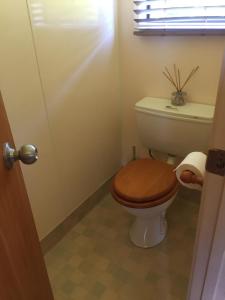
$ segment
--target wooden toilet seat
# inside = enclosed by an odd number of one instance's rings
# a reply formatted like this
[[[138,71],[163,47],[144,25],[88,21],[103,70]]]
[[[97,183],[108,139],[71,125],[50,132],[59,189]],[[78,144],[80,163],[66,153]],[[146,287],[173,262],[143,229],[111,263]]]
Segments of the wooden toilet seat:
[[[113,181],[112,190],[112,194],[116,201],[125,206],[136,208],[147,208],[159,205],[167,201],[177,192],[178,188],[178,182],[176,178],[175,172],[173,172],[174,167],[164,162],[158,160],[148,159],[141,159],[130,162],[118,172]]]

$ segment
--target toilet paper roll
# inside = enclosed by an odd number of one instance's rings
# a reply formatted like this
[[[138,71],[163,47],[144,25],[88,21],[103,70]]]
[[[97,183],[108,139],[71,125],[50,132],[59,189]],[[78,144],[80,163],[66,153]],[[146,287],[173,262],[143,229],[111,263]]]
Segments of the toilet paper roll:
[[[188,183],[184,183],[180,178],[181,175],[183,171],[190,171],[192,172],[199,177],[203,179],[205,174],[205,168],[207,156],[204,153],[200,152],[193,152],[189,154],[188,154],[185,158],[178,166],[175,170],[178,181],[184,186],[191,189],[200,190],[201,192],[202,186],[198,184]]]

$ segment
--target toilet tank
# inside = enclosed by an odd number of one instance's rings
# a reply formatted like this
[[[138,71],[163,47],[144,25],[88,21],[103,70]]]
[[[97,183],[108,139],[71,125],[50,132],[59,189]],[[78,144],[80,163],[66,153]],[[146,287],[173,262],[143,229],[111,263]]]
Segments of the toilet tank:
[[[187,103],[183,106],[175,106],[171,105],[171,101],[167,99],[147,97],[136,103],[135,108],[138,131],[143,144],[149,149],[156,150],[161,152],[183,157],[193,151],[197,151],[206,152],[208,147],[209,138],[212,127],[215,106],[196,103]]]

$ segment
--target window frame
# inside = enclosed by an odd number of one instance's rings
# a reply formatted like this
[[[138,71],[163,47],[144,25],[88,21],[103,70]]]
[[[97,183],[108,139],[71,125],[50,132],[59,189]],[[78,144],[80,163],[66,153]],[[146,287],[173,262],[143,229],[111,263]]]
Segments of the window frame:
[[[178,29],[135,29],[133,33],[138,36],[224,36],[225,34],[225,29],[182,29],[176,28]]]

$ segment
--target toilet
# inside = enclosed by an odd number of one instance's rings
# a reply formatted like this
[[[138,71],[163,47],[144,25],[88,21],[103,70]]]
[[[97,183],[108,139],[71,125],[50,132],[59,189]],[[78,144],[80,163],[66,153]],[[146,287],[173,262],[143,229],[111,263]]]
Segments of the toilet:
[[[164,162],[158,160],[148,159],[133,160],[120,170],[113,180],[112,193],[114,199],[126,209],[132,215],[136,216],[136,220],[130,231],[130,237],[133,243],[138,246],[143,248],[155,246],[163,240],[166,234],[167,228],[167,223],[165,218],[166,210],[173,201],[178,191],[178,183],[172,166]]]
[[[206,151],[214,113],[214,106],[195,103],[188,103],[184,106],[172,106],[169,99],[163,99],[146,97],[137,103],[135,106],[139,135],[144,146],[150,150],[155,150],[168,155],[168,161],[162,161],[158,159],[146,158],[131,161],[119,170],[113,180],[111,191],[113,197],[125,210],[136,218],[130,229],[130,239],[138,247],[146,248],[155,246],[161,242],[165,238],[167,231],[166,211],[176,197],[179,187],[174,170],[175,166],[171,164],[171,157],[185,157],[189,152],[196,151]]]

